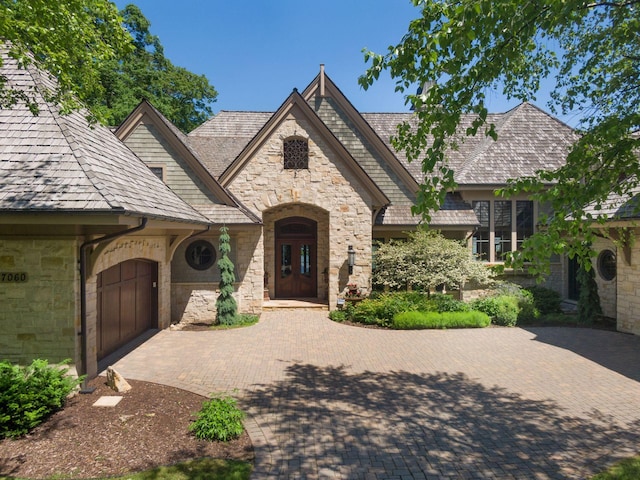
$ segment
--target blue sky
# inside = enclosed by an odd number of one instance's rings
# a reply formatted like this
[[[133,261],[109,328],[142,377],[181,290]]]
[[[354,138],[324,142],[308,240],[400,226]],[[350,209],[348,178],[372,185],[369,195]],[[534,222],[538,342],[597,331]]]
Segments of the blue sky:
[[[420,14],[409,0],[327,0],[321,1],[295,0],[138,0],[128,1],[116,0],[119,9],[130,3],[136,4],[151,23],[151,32],[159,37],[165,49],[165,55],[176,65],[206,76],[218,92],[218,99],[213,105],[213,111],[227,110],[275,111],[294,88],[304,89],[318,73],[320,64],[324,62],[326,72],[358,110],[365,112],[397,112],[408,111],[401,94],[394,92],[394,83],[386,72],[367,92],[360,88],[356,80],[366,69],[362,49],[367,48],[383,54],[389,45],[397,44],[407,30],[410,21]],[[490,96],[490,112],[503,112],[517,105],[496,94]],[[544,100],[535,103],[544,108]]]

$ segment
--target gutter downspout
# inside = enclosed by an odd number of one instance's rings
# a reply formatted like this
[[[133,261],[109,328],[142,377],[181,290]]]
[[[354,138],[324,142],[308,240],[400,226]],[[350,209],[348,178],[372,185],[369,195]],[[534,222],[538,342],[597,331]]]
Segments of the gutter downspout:
[[[87,381],[86,377],[87,369],[87,358],[88,358],[86,333],[87,329],[87,306],[86,297],[87,251],[89,247],[95,245],[140,231],[147,227],[148,218],[143,217],[139,226],[122,231],[117,232],[98,238],[84,242],[80,247],[80,271],[81,321],[81,328],[79,334],[81,337],[81,356],[80,369],[77,374],[83,377],[80,393],[92,393],[94,389],[87,387]]]

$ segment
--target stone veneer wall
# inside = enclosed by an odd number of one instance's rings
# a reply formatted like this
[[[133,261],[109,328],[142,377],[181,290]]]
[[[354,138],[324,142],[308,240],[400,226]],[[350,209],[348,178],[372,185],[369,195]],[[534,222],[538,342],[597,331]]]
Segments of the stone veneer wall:
[[[27,239],[23,240],[1,240],[0,245],[0,273],[27,273],[27,282],[18,282],[0,283],[0,358],[23,364],[29,363],[36,358],[44,358],[52,362],[58,362],[68,358],[77,363],[76,352],[76,333],[80,323],[79,290],[77,259],[78,244],[75,239],[45,240]]]
[[[616,318],[617,302],[617,277],[610,281],[603,279],[600,274],[597,263],[598,256],[593,258],[593,266],[595,269],[596,275],[595,277],[598,288],[598,294],[600,299],[600,303],[603,311],[603,315],[612,318]],[[608,249],[616,253],[616,248],[612,241],[604,238],[598,238],[592,245],[593,250],[598,254],[603,250]],[[618,259],[618,264],[620,263],[620,259]]]
[[[173,255],[172,264],[172,298],[171,323],[212,323],[216,317],[216,302],[219,292],[220,273],[217,262],[207,270],[197,271],[190,267],[185,260],[185,250],[191,242],[198,240],[208,240],[215,249],[218,259],[220,258],[219,245],[219,237],[201,235],[187,239],[180,244]],[[263,272],[261,232],[259,228],[243,229],[232,228],[229,232],[232,238],[230,258],[234,264],[236,274],[235,295],[239,313],[259,314],[261,310],[263,295]]]
[[[320,218],[324,215],[327,220],[318,224],[318,242],[326,241],[326,247],[319,245],[318,254],[319,295],[327,295],[330,308],[335,308],[338,295],[347,283],[354,282],[364,287],[370,287],[372,221],[371,200],[360,184],[359,180],[346,165],[347,159],[341,158],[331,150],[321,135],[314,131],[305,120],[296,120],[292,115],[283,121],[232,181],[229,188],[240,201],[260,217],[270,219],[264,226],[264,243],[256,243],[256,253],[259,257],[262,251],[266,251],[262,266],[255,265],[255,271],[251,271],[252,278],[243,280],[262,284],[265,268],[273,270],[273,222],[281,217],[276,208],[287,205],[299,205],[296,211],[307,217]],[[283,140],[292,136],[307,138],[309,145],[309,169],[285,170],[283,166]],[[347,269],[347,248],[352,244],[357,253],[353,275],[349,276]],[[270,288],[272,288],[273,271],[270,271]],[[323,272],[326,268],[326,280]]]
[[[631,261],[629,265],[620,251],[617,257],[617,329],[620,331],[640,335],[640,243],[636,240],[635,244],[632,248],[631,253]],[[634,235],[638,236],[639,232],[637,230]]]

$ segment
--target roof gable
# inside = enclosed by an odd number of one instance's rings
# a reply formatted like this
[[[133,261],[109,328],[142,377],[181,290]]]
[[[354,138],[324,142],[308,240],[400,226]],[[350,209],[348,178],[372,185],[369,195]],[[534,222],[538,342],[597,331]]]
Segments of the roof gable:
[[[287,117],[295,111],[296,115],[302,115],[323,138],[327,143],[340,157],[344,159],[347,166],[357,177],[371,194],[376,206],[379,207],[388,204],[389,200],[348,151],[312,109],[302,96],[295,89],[284,103],[269,119],[222,174],[219,179],[221,184],[227,186],[244,167],[253,155],[264,143]]]

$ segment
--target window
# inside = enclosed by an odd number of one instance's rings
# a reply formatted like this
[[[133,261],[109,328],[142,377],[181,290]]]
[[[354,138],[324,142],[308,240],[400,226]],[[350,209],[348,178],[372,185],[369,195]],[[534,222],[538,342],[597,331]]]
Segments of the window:
[[[161,180],[164,181],[164,167],[160,166],[151,166],[153,167],[149,167],[152,173]]]
[[[511,251],[511,234],[512,226],[511,201],[496,201],[494,206],[495,224],[495,260],[503,260],[506,252]]]
[[[292,138],[284,141],[283,149],[284,159],[284,169],[308,169],[308,143],[306,140],[298,138]]]
[[[216,260],[216,252],[211,243],[205,240],[198,240],[191,243],[186,249],[185,256],[187,262],[194,270],[205,270],[213,266]]]
[[[534,234],[536,209],[533,201],[527,200],[480,200],[471,202],[480,226],[474,232],[472,238],[472,253],[480,256],[480,260],[490,262],[500,262],[505,260],[508,252],[514,251],[522,248],[523,242],[529,237]]]
[[[599,253],[597,261],[598,271],[600,275],[604,280],[609,281],[613,280],[616,276],[616,256],[614,252],[610,250],[606,249]]]
[[[532,235],[533,235],[534,227],[533,201],[516,201],[516,214],[517,250],[521,249],[524,240]]]
[[[473,201],[473,208],[479,221],[480,225],[476,230],[473,236],[473,254],[478,255],[481,260],[488,261],[490,252],[489,249],[490,223],[490,201]]]

